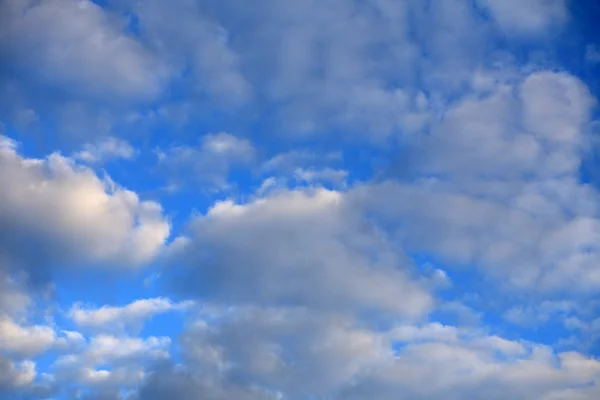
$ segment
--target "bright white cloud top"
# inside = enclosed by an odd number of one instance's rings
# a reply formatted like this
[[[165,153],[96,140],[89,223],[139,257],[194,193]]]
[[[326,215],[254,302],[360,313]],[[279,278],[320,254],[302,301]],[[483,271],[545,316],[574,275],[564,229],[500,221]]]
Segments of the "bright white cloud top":
[[[600,8],[594,0],[338,0],[176,1],[8,0],[0,3],[0,272],[0,400],[180,400],[441,399],[594,400],[600,398],[600,67]]]

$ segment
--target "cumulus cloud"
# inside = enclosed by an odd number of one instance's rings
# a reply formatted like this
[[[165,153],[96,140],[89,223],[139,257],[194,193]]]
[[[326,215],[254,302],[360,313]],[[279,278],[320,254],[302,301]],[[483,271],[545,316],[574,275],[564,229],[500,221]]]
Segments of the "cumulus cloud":
[[[168,174],[169,178],[176,187],[182,184],[181,180],[186,178],[206,186],[211,190],[219,190],[226,189],[229,184],[228,178],[230,173],[237,168],[251,166],[257,155],[257,151],[251,142],[224,132],[213,134],[208,134],[202,137],[198,146],[179,145],[164,149],[158,149],[156,153],[160,166]]]
[[[301,398],[311,396],[326,396],[367,370],[384,362],[393,354],[383,334],[366,328],[353,319],[337,314],[321,313],[304,308],[268,307],[235,307],[223,312],[215,322],[210,317],[199,320],[186,331],[181,340],[181,345],[185,350],[185,356],[191,369],[212,371],[236,380],[274,389],[292,398]]]
[[[419,177],[411,183],[391,181],[357,190],[354,194],[376,215],[384,216],[388,224],[395,219],[399,228],[396,233],[406,246],[414,250],[432,252],[453,265],[476,265],[488,274],[516,286],[548,292],[566,290],[591,293],[599,283],[596,265],[598,254],[596,240],[600,221],[596,208],[598,192],[590,186],[579,182],[579,169],[583,148],[589,143],[586,134],[595,101],[581,82],[568,74],[543,72],[529,75],[518,85],[500,84],[493,93],[482,98],[467,98],[448,110],[424,140],[417,147],[423,156],[415,162],[413,171]]]
[[[419,1],[350,1],[310,2],[262,0],[251,5],[232,5],[211,0],[191,4],[182,0],[167,6],[157,1],[146,2],[143,7],[134,2],[125,2],[125,8],[138,16],[141,37],[153,46],[155,51],[187,71],[191,71],[202,92],[209,95],[214,105],[222,102],[246,105],[288,133],[313,133],[339,129],[355,133],[369,131],[369,139],[377,141],[397,132],[419,132],[426,124],[429,117],[425,95],[413,84],[418,81],[427,86],[437,84],[437,90],[443,86],[454,87],[468,77],[485,52],[485,39],[492,35],[474,8],[462,1],[436,1],[428,6]],[[421,57],[421,49],[429,55],[425,61]],[[255,108],[249,100],[257,100],[260,104]]]
[[[15,355],[20,356],[32,357],[50,348],[55,342],[57,338],[55,332],[51,327],[38,325],[30,326],[21,326],[10,320],[9,319],[0,320],[0,349]]]
[[[157,96],[167,72],[161,61],[150,53],[134,38],[124,33],[124,22],[100,6],[90,1],[64,0],[47,0],[39,2],[32,2],[25,0],[10,0],[5,2],[0,9],[2,17],[0,25],[0,51],[4,58],[20,69],[26,71],[42,83],[71,92],[89,94],[111,99],[137,99]]]
[[[573,398],[592,399],[597,393],[596,383],[599,378],[600,366],[597,361],[576,353],[554,353],[552,349],[541,345],[514,342],[494,337],[477,336],[457,339],[450,333],[450,340],[430,338],[427,326],[422,335],[416,332],[419,339],[402,347],[395,359],[381,369],[375,369],[364,379],[343,390],[341,398],[360,399],[371,396],[383,399],[397,398],[398,393],[403,393],[404,398],[459,399],[464,398],[485,399],[502,399],[508,397],[519,399],[537,398],[542,399]]]
[[[109,178],[101,179],[90,169],[76,164],[70,159],[55,153],[43,159],[21,157],[13,147],[2,146],[0,150],[0,187],[5,188],[0,193],[0,221],[3,227],[0,237],[0,246],[8,265],[23,267],[27,270],[44,273],[58,263],[70,265],[74,263],[112,265],[138,265],[147,262],[159,253],[170,232],[169,222],[164,218],[160,204],[149,201],[141,201],[135,193],[117,186]],[[42,266],[38,264],[39,259],[45,260]]]
[[[242,399],[493,399],[588,400],[600,398],[600,364],[591,351],[600,334],[596,294],[600,284],[600,224],[598,188],[581,180],[583,153],[589,153],[596,102],[585,83],[552,63],[552,53],[562,57],[561,45],[544,55],[534,51],[572,40],[551,40],[570,28],[569,3],[563,0],[365,0],[257,0],[250,3],[201,0],[92,2],[88,0],[10,0],[0,5],[0,57],[9,62],[0,74],[0,118],[10,115],[6,132],[23,139],[36,129],[62,133],[62,139],[42,143],[58,149],[68,133],[70,157],[40,151],[0,135],[0,398],[74,398],[90,400]],[[138,152],[120,135],[124,127],[146,135],[138,141],[156,149],[157,165],[171,189],[192,188],[191,192],[175,191],[162,203],[179,216],[183,207],[200,208],[186,223],[174,217],[175,239],[166,246],[172,230],[160,204],[146,200],[93,170],[112,159],[134,159]],[[91,267],[130,267],[151,266],[148,277],[136,275],[126,285],[100,286],[88,295],[87,278],[71,293],[65,293],[65,271],[91,271]],[[158,336],[174,328],[148,324],[149,332],[141,329],[154,315],[186,311],[184,329],[171,337]],[[133,185],[152,186],[145,157],[139,157]],[[539,344],[529,334],[544,325],[565,330]],[[184,124],[193,132],[216,132],[183,142],[174,137]],[[395,148],[401,161],[376,172]],[[594,47],[574,58],[593,64]],[[198,187],[214,196],[195,203]],[[194,299],[178,303],[161,295]],[[582,50],[590,40],[570,47]]]
[[[17,363],[15,363],[0,355],[0,395],[2,395],[4,390],[15,389],[31,384],[36,376],[36,365],[31,361],[24,361]]]
[[[598,361],[575,352],[555,352],[550,347],[521,340],[512,340],[489,334],[479,329],[471,329],[432,323],[420,325],[399,325],[386,329],[367,329],[357,321],[295,308],[240,307],[209,314],[200,319],[185,332],[182,341],[187,366],[158,368],[141,387],[138,398],[165,399],[174,393],[184,399],[206,393],[206,398],[221,399],[227,393],[237,393],[236,399],[277,398],[301,399],[309,397],[340,399],[362,399],[374,397],[384,399],[414,399],[420,398],[441,399],[484,398],[500,399],[509,396],[516,399],[592,399],[599,394],[600,366]]]
[[[381,310],[415,316],[427,311],[432,304],[432,299],[424,288],[412,278],[407,260],[393,249],[379,232],[346,206],[343,193],[322,189],[286,191],[246,204],[236,204],[231,201],[217,202],[207,213],[196,218],[191,225],[191,236],[185,246],[173,256],[173,262],[183,264],[174,284],[179,290],[202,299],[236,303],[267,304],[298,304],[319,308],[345,310]]]
[[[75,304],[68,312],[69,317],[79,326],[97,331],[112,331],[139,330],[145,321],[158,314],[170,311],[183,310],[190,307],[193,303],[191,302],[183,302],[177,303],[165,298],[150,298],[137,300],[123,307],[111,306],[103,306],[99,308],[92,308],[79,304]]]
[[[152,336],[145,338],[101,334],[93,337],[78,351],[58,357],[52,366],[55,381],[63,383],[62,391],[69,385],[78,385],[84,389],[83,393],[94,394],[119,392],[126,389],[133,389],[147,377],[146,368],[150,365],[163,362],[169,358],[168,350],[172,340],[167,337],[156,337]]]
[[[153,373],[140,389],[138,393],[134,394],[133,400],[161,400],[174,397],[183,400],[191,400],[199,398],[214,400],[233,398],[243,400],[274,400],[281,397],[258,388],[246,387],[225,382],[218,378],[213,379],[197,375],[191,374],[185,370],[172,365],[166,365]]]
[[[113,137],[107,137],[94,144],[86,144],[82,150],[75,153],[72,157],[75,159],[90,163],[98,163],[111,160],[112,159],[133,159],[137,154],[136,150],[125,140]]]
[[[489,11],[501,29],[508,35],[539,35],[545,33],[551,28],[559,27],[566,22],[569,16],[568,3],[564,0],[527,0],[523,1],[509,0],[478,0],[477,3]]]

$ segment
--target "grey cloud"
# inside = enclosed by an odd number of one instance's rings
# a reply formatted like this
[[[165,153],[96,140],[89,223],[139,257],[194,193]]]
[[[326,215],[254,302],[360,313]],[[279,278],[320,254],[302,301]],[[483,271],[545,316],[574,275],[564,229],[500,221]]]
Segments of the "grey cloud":
[[[583,148],[587,142],[587,126],[595,102],[583,84],[568,74],[543,72],[530,75],[517,85],[502,83],[489,95],[482,98],[468,98],[451,108],[433,128],[431,135],[421,142],[413,171],[417,177],[412,183],[390,181],[357,189],[352,196],[367,206],[369,213],[383,217],[389,227],[394,219],[398,225],[397,236],[409,249],[432,252],[451,264],[476,264],[487,274],[510,285],[547,292],[573,289],[585,293],[592,293],[600,283],[596,266],[600,253],[596,244],[600,223],[597,206],[598,192],[590,186],[579,182],[578,172]]]
[[[513,341],[487,334],[479,329],[462,328],[433,323],[421,325],[399,325],[386,329],[369,329],[357,321],[295,308],[262,308],[240,307],[208,312],[187,329],[182,338],[186,365],[176,366],[170,365],[157,369],[142,386],[135,400],[161,400],[174,395],[183,399],[269,398],[302,399],[310,398],[355,399],[377,398],[382,399],[502,399],[508,397],[516,399],[594,399],[598,394],[597,384],[600,380],[600,363],[577,352],[555,352],[550,347],[524,341]]]
[[[416,317],[427,311],[432,304],[432,300],[426,289],[412,276],[408,261],[385,241],[385,237],[352,210],[347,208],[343,193],[319,189],[304,191],[283,191],[241,206],[230,201],[217,203],[207,214],[196,218],[191,225],[191,236],[179,252],[175,252],[171,264],[182,266],[174,274],[173,286],[182,292],[204,299],[242,304],[296,304],[320,308],[353,311],[376,310]]]
[[[250,387],[240,387],[227,382],[223,382],[218,378],[205,377],[198,374],[192,374],[171,364],[167,364],[158,369],[152,374],[140,389],[138,394],[131,400],[163,400],[176,398],[182,400],[224,400],[229,399],[252,400],[261,400],[278,399],[278,397]]]
[[[426,125],[429,116],[414,82],[440,90],[455,90],[468,79],[485,52],[485,38],[490,37],[490,32],[473,7],[462,1],[435,1],[429,5],[419,1],[374,0],[366,2],[332,0],[324,2],[312,2],[262,0],[257,2],[233,4],[208,0],[192,4],[183,0],[167,4],[155,1],[139,6],[132,2],[127,3],[138,17],[141,36],[158,53],[180,66],[190,65],[202,88],[213,100],[228,99],[236,104],[244,104],[251,98],[263,104],[256,110],[287,132],[312,133],[339,128],[356,133],[366,130],[373,136],[369,139],[380,140],[393,132],[418,132]],[[428,55],[423,62],[423,52]]]
[[[35,2],[20,0],[4,1],[0,12],[2,16],[0,32],[0,54],[17,66],[28,71],[41,82],[66,89],[72,92],[119,99],[154,97],[161,91],[161,80],[166,77],[167,71],[160,61],[134,39],[123,32],[123,22],[103,8],[90,1],[58,0]]]
[[[365,371],[384,363],[393,354],[384,333],[371,330],[358,321],[338,314],[323,313],[306,308],[266,307],[243,307],[232,308],[219,314],[218,320],[213,320],[210,315],[200,319],[182,335],[181,344],[187,364],[192,370],[211,371],[227,377],[229,381],[266,387],[285,394],[285,398],[308,398],[312,396],[325,397],[335,392],[337,388],[358,377]]]
[[[494,19],[506,35],[536,36],[545,33],[551,28],[557,28],[564,24],[569,18],[568,2],[564,0],[527,0],[523,1],[517,0],[477,0],[478,4],[489,11]]]

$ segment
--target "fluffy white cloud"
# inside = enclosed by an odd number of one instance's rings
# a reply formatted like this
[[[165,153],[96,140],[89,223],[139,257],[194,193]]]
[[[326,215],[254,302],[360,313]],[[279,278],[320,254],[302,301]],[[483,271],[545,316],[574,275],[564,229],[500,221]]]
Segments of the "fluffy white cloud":
[[[75,159],[90,163],[98,163],[114,159],[131,159],[136,156],[137,152],[127,141],[113,137],[108,137],[102,139],[96,143],[92,144],[86,144],[83,150],[77,152],[71,156]]]
[[[408,183],[390,181],[357,190],[354,195],[390,227],[395,219],[397,236],[410,249],[429,252],[454,265],[476,265],[487,274],[518,286],[544,291],[576,290],[581,293],[592,293],[600,283],[600,271],[595,267],[600,255],[597,244],[600,220],[597,208],[598,193],[593,187],[579,182],[579,169],[583,149],[588,142],[586,134],[594,101],[585,87],[579,80],[567,74],[543,72],[530,75],[517,85],[502,82],[487,96],[465,99],[452,108],[433,126],[431,134],[418,144],[420,158],[415,160],[413,172],[420,178]]]
[[[452,335],[450,340],[429,338],[427,326],[422,340],[406,344],[398,351],[398,355],[388,364],[372,371],[363,380],[351,385],[342,392],[341,398],[360,399],[371,396],[383,399],[398,398],[398,393],[403,393],[404,398],[459,399],[463,398],[484,399],[502,399],[508,397],[518,399],[543,399],[574,398],[591,399],[598,394],[598,381],[600,377],[600,362],[577,353],[556,353],[546,346],[514,342],[494,337],[476,336],[457,339]]]
[[[59,357],[52,366],[54,381],[61,382],[64,389],[70,385],[83,385],[84,393],[108,393],[134,388],[147,377],[146,368],[151,364],[163,362],[169,358],[168,350],[172,340],[167,337],[153,337],[141,338],[125,336],[103,335],[93,337],[77,351]]]
[[[81,348],[85,341],[84,337],[79,332],[62,330],[58,333],[54,327],[46,325],[33,325],[24,323],[6,318],[0,319],[0,351],[10,355],[16,358],[31,357],[37,356],[51,349],[63,352],[71,351],[78,348]]]
[[[68,356],[59,359],[58,364],[68,365],[72,361],[82,360],[85,365],[92,366],[117,362],[122,361],[130,361],[138,359],[164,358],[168,356],[167,350],[171,343],[171,339],[167,337],[157,337],[151,336],[147,338],[123,337],[104,334],[92,337],[88,345],[80,355]]]
[[[210,388],[219,392],[239,392],[237,398],[254,399],[260,387],[271,392],[262,394],[267,398],[303,399],[309,397],[340,399],[422,399],[500,399],[509,396],[516,399],[557,399],[578,398],[591,400],[597,396],[600,380],[600,362],[576,352],[556,352],[548,346],[520,340],[515,341],[488,334],[483,331],[432,323],[421,325],[399,325],[388,328],[373,329],[356,320],[294,308],[238,307],[211,311],[187,329],[182,338],[186,367],[157,370],[140,389],[141,398],[166,399],[169,393],[175,393],[186,400]]]
[[[57,338],[55,331],[51,327],[38,325],[28,326],[21,326],[13,321],[3,318],[0,322],[0,349],[14,355],[20,356],[31,357],[48,350],[55,342]]]
[[[76,164],[70,159],[55,153],[44,159],[23,158],[12,147],[2,146],[0,150],[0,201],[0,223],[4,227],[0,236],[0,246],[9,267],[24,267],[28,270],[42,272],[54,266],[58,262],[69,265],[73,262],[109,265],[139,265],[151,260],[161,249],[170,231],[169,223],[162,214],[161,206],[155,202],[141,201],[135,193],[117,186],[109,178],[101,179],[91,170]],[[45,260],[41,264],[36,261],[41,259]]]
[[[477,0],[478,4],[489,10],[501,29],[508,35],[538,35],[548,32],[549,29],[559,27],[566,22],[569,16],[568,3],[564,0]]]
[[[369,139],[379,140],[399,131],[418,132],[425,126],[429,118],[427,97],[415,87],[417,82],[438,91],[447,87],[455,89],[468,78],[486,50],[485,39],[493,37],[475,8],[462,0],[434,1],[430,6],[415,0],[398,1],[372,0],[365,2],[334,0],[328,2],[287,0],[283,1],[261,0],[252,4],[233,5],[212,0],[194,3],[175,1],[167,5],[159,1],[147,1],[142,5],[132,1],[123,2],[125,9],[133,11],[138,18],[140,36],[159,54],[181,69],[189,71],[202,92],[208,94],[212,105],[222,103],[244,104],[253,109],[250,100],[259,100],[258,112],[288,133],[324,132],[340,128],[347,132],[369,132]],[[426,60],[420,56],[427,52]]]
[[[332,183],[338,185],[343,185],[348,176],[348,171],[329,168],[317,169],[313,168],[307,169],[298,168],[294,172],[295,177],[297,180],[311,184],[326,183]]]
[[[198,147],[194,147],[182,145],[156,151],[160,166],[169,174],[169,178],[176,187],[182,184],[181,179],[189,179],[207,185],[209,190],[218,190],[227,188],[229,173],[234,169],[240,167],[249,167],[255,160],[257,151],[251,142],[245,139],[239,138],[227,133],[222,132],[214,134],[208,134],[202,137]]]
[[[326,396],[365,371],[386,361],[393,354],[383,333],[372,331],[350,318],[340,315],[316,312],[303,308],[235,307],[225,311],[214,321],[210,316],[200,320],[186,331],[181,340],[185,358],[192,370],[204,370],[229,376],[267,388],[272,388],[293,398],[303,398],[307,396]]]
[[[9,0],[2,3],[0,10],[0,52],[14,64],[43,83],[79,94],[90,94],[111,99],[150,98],[158,95],[167,72],[161,61],[151,54],[136,40],[125,33],[125,23],[102,7],[88,0],[47,0],[36,2],[25,0]]]
[[[322,189],[308,191],[283,191],[247,204],[236,204],[231,201],[217,202],[206,214],[195,218],[191,225],[191,237],[179,252],[175,252],[173,263],[181,263],[183,267],[173,284],[182,291],[202,298],[225,302],[259,304],[299,304],[322,309],[355,310],[377,310],[415,316],[427,311],[432,305],[432,299],[425,289],[411,275],[408,261],[391,247],[383,235],[346,205],[343,193]]]
[[[83,306],[77,302],[68,312],[69,317],[78,325],[82,327],[98,331],[122,331],[126,329],[139,330],[145,321],[160,313],[177,310],[182,310],[190,307],[194,303],[190,302],[177,303],[165,298],[152,298],[137,300],[123,307],[109,306],[103,306],[99,308],[92,308]]]

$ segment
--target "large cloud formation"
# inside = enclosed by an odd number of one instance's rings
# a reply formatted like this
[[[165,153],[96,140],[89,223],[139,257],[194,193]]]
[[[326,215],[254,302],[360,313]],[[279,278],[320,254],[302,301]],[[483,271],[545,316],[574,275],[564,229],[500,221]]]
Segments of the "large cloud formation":
[[[70,159],[55,153],[44,159],[25,158],[18,154],[13,143],[0,146],[0,185],[5,188],[0,195],[0,221],[3,227],[0,242],[3,258],[32,271],[57,265],[94,264],[133,266],[148,262],[160,251],[170,233],[170,225],[164,216],[160,205],[150,201],[141,201],[134,192],[119,187],[107,177],[101,180],[92,170],[77,164]]]
[[[595,39],[570,36],[581,18],[566,0],[337,0],[175,1],[8,0],[0,4],[0,121],[0,201],[0,399],[157,400],[455,399],[588,400],[600,398],[600,364],[597,354],[600,271],[600,193],[581,165],[594,155],[597,103],[594,84],[585,74],[594,68]]]

